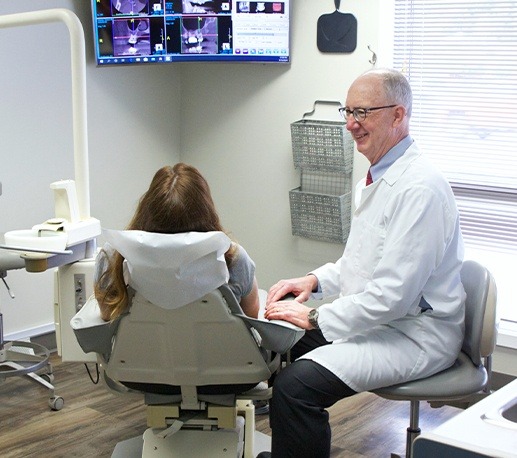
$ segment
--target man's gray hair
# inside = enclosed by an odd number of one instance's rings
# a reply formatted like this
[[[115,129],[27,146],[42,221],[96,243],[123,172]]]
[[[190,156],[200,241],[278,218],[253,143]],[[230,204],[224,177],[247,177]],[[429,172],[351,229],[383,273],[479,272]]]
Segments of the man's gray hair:
[[[365,74],[378,74],[382,79],[384,88],[388,103],[394,103],[402,105],[406,108],[408,118],[411,118],[412,108],[412,102],[413,100],[411,87],[406,77],[400,72],[396,70],[387,68],[382,68],[380,69],[374,69],[366,72]]]

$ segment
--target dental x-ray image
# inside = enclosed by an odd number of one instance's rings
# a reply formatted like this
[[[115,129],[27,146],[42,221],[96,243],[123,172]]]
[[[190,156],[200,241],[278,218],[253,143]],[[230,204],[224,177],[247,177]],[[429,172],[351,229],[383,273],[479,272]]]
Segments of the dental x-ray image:
[[[248,1],[239,1],[237,5],[237,12],[242,13],[249,13],[250,11],[250,2]]]
[[[258,2],[242,1],[238,1],[237,4],[237,12],[242,13],[263,13],[272,14],[270,13],[284,14],[285,10],[285,6],[284,2]]]
[[[217,27],[217,19],[213,17],[193,17],[191,18],[183,18],[182,23],[182,39],[181,52],[187,54],[218,54]]]
[[[229,12],[231,11],[231,1],[211,0],[182,0],[182,4],[183,14],[203,14]]]
[[[149,24],[149,19],[136,19],[120,19],[114,21],[114,41],[113,50],[115,56],[125,56],[148,55],[151,51]]]
[[[116,12],[124,14],[136,14],[140,13],[144,11],[147,12],[148,6],[148,0],[112,0],[112,5]]]

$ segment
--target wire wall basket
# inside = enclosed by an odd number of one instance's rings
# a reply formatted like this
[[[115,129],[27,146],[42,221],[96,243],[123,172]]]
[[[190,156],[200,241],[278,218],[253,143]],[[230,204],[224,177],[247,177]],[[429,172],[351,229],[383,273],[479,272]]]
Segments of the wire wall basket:
[[[298,188],[292,189],[289,193],[291,215],[292,235],[336,243],[345,243],[349,235],[351,214],[351,179],[353,167],[354,144],[350,134],[345,130],[345,122],[311,120],[303,119],[291,124],[293,158],[295,167],[301,169],[301,182]],[[313,113],[318,103],[336,104],[342,106],[339,102],[316,101],[312,112],[304,114],[303,118]]]
[[[292,233],[294,235],[325,241],[339,243],[345,243],[350,229],[351,196],[350,181],[344,174],[321,174],[302,171],[301,186],[291,190],[289,194],[291,215]]]
[[[308,120],[303,119],[291,124],[291,134],[294,164],[296,168],[309,168],[313,170],[330,171],[334,171],[339,170],[345,172],[351,171],[353,166],[353,160],[354,144],[350,133],[347,131],[343,122],[322,121]]]

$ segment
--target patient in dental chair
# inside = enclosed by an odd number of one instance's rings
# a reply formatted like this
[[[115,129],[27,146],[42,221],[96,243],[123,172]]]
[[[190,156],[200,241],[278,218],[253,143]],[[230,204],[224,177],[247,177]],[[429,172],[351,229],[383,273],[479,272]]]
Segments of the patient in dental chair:
[[[225,232],[222,226],[213,201],[208,183],[195,167],[182,163],[163,167],[156,172],[147,191],[141,197],[135,213],[126,229],[166,234],[218,231]],[[127,310],[130,300],[127,284],[127,268],[124,257],[107,243],[97,256],[94,289],[94,293],[100,308],[103,320],[110,321],[115,319]],[[250,317],[257,318],[259,311],[259,302],[258,287],[255,275],[255,264],[243,247],[233,241],[224,256],[228,268],[229,276],[228,285],[239,302],[244,313]]]

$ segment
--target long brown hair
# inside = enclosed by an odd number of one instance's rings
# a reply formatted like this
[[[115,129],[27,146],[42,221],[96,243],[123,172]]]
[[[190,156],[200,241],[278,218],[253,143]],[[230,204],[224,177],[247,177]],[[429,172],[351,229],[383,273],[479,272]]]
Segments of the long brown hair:
[[[141,197],[135,213],[127,228],[129,230],[139,230],[157,233],[172,233],[193,232],[224,231],[215,208],[208,183],[195,167],[182,163],[178,163],[173,166],[164,166],[156,172],[147,191]],[[106,320],[112,320],[119,316],[128,306],[128,293],[123,276],[123,256],[116,251],[111,257],[106,254],[109,265],[94,286],[95,296],[100,306],[102,317]],[[236,252],[236,247],[233,243],[225,255],[227,266],[231,264]]]

